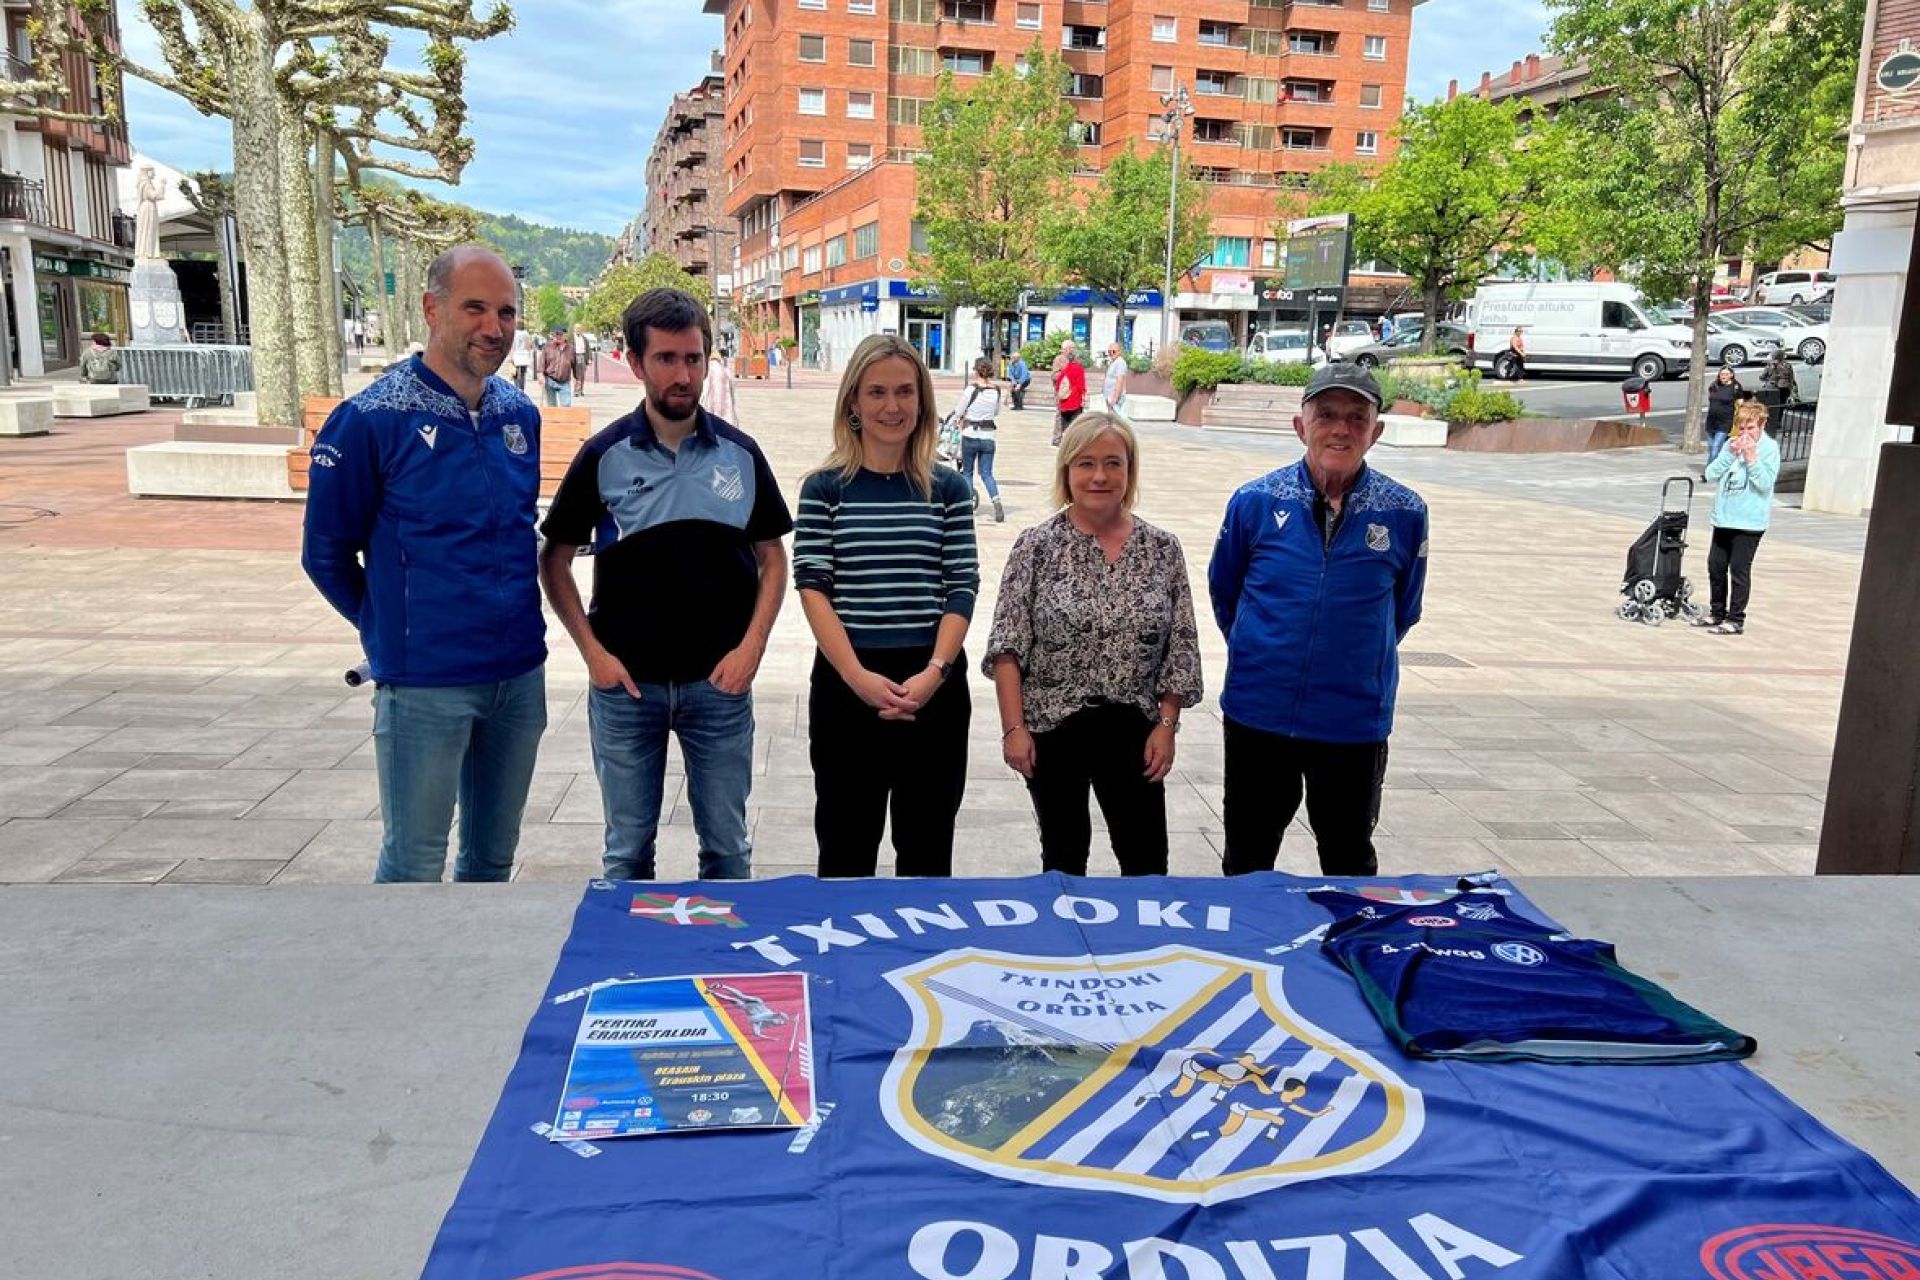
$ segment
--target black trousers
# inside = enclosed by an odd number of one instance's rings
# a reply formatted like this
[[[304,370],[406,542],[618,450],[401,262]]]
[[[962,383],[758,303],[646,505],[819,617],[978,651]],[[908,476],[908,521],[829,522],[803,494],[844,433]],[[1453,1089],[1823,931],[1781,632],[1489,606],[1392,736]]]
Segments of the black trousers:
[[[1712,617],[1744,625],[1751,584],[1751,567],[1763,532],[1715,527],[1713,531],[1708,566]],[[1731,592],[1729,596],[1729,577],[1731,577]]]
[[[1371,836],[1378,820],[1388,753],[1386,741],[1360,744],[1327,743],[1269,733],[1225,719],[1224,819],[1226,847],[1223,868],[1227,875],[1274,869],[1284,831],[1298,810],[1304,792],[1309,822],[1315,835],[1322,874],[1348,876],[1377,875],[1378,862]]]
[[[911,721],[884,720],[852,692],[822,655],[816,654],[809,699],[809,744],[816,796],[814,823],[819,852],[818,873],[822,878],[872,876],[876,872],[880,840],[890,813],[897,876],[947,876],[952,871],[955,820],[965,789],[970,698],[965,678],[966,658],[963,652],[954,664],[953,674]],[[932,654],[931,646],[856,650],[863,667],[898,682],[925,670]]]
[[[1106,704],[1082,708],[1053,729],[1035,735],[1035,774],[1027,782],[1039,826],[1044,870],[1086,875],[1092,836],[1087,797],[1090,787],[1107,823],[1111,845],[1123,875],[1165,875],[1168,867],[1168,841],[1164,782],[1146,782],[1143,750],[1155,723],[1128,705]]]

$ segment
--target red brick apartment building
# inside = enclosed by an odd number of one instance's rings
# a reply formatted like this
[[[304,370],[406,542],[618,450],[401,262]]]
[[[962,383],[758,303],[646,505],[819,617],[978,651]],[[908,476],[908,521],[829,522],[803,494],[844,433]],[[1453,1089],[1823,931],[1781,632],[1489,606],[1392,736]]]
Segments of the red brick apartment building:
[[[724,295],[733,236],[732,224],[723,212],[725,135],[721,57],[715,53],[709,74],[687,91],[676,94],[658,132],[646,166],[647,201],[630,252],[668,256],[688,272],[714,281],[716,297]]]
[[[737,302],[768,331],[799,337],[804,361],[834,369],[863,335],[890,330],[909,338],[937,369],[959,370],[987,345],[981,317],[910,288],[919,120],[945,67],[965,82],[1041,44],[1062,51],[1073,77],[1084,176],[1094,174],[1130,144],[1143,151],[1157,144],[1162,92],[1183,84],[1195,107],[1181,146],[1206,183],[1217,241],[1210,265],[1177,284],[1176,317],[1227,319],[1243,338],[1251,325],[1306,317],[1306,306],[1281,287],[1282,250],[1274,235],[1278,196],[1330,161],[1386,159],[1404,95],[1414,0],[705,0],[706,11],[725,18],[725,212],[739,224]],[[1114,337],[1116,313],[1072,292],[1031,302],[1019,336],[1068,327],[1098,345]],[[1158,337],[1160,295],[1153,289],[1139,299],[1138,347]],[[1353,311],[1380,310],[1398,290],[1377,284],[1348,298]],[[748,324],[750,351],[762,345]]]

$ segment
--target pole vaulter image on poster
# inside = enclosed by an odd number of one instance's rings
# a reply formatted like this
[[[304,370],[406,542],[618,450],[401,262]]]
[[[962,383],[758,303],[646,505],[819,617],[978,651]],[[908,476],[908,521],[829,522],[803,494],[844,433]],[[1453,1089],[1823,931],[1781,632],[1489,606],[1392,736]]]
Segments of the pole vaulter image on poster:
[[[1429,877],[1333,882],[1268,874],[1226,879],[782,880],[681,886],[596,883],[588,889],[499,1103],[425,1267],[430,1280],[1411,1280],[1920,1280],[1920,1201],[1865,1153],[1846,1144],[1736,1060],[1642,1064],[1437,1059],[1404,1052],[1349,973],[1319,943],[1333,917],[1310,894],[1332,889],[1385,905],[1423,904],[1406,922],[1418,956],[1515,968],[1516,1001],[1539,1001],[1542,1026],[1552,1026],[1550,967],[1516,945],[1500,956],[1470,940],[1507,915],[1560,935],[1562,929],[1504,880]],[[748,979],[802,983],[813,1029],[811,1117],[797,1129],[687,1132],[651,1142],[544,1141],[583,1024],[579,993],[615,977],[692,974],[756,995]],[[756,1046],[751,1013],[721,998],[726,1018]],[[1712,1015],[1712,991],[1673,992]]]
[[[805,977],[797,973],[611,981],[595,986],[586,997],[551,1140],[618,1137],[692,1129],[760,1127],[799,1128],[812,1119],[811,1050]]]

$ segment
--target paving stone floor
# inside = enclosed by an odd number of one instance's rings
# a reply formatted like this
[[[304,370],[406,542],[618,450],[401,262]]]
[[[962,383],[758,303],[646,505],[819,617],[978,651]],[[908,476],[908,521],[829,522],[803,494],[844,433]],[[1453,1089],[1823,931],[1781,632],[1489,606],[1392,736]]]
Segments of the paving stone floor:
[[[1521,458],[1379,449],[1373,463],[1422,490],[1433,512],[1427,616],[1408,638],[1379,842],[1385,873],[1502,869],[1521,875],[1805,874],[1812,872],[1859,566],[1864,523],[1785,510],[1760,551],[1748,635],[1726,640],[1674,625],[1654,630],[1612,618],[1624,549],[1650,516],[1660,476],[1686,467],[1672,451]],[[367,693],[340,682],[359,654],[352,632],[315,594],[298,568],[298,504],[134,500],[124,493],[124,448],[171,435],[171,415],[67,422],[48,438],[0,441],[0,881],[271,884],[367,881],[380,833]],[[755,689],[759,723],[752,814],[758,875],[808,872],[814,862],[804,694],[812,647],[799,609],[790,599]],[[559,627],[550,625],[549,731],[524,820],[518,878],[578,881],[598,869],[600,808],[587,739],[584,669]],[[1169,425],[1144,425],[1141,514],[1181,537],[1203,612],[1205,563],[1224,501],[1237,484],[1299,453],[1288,437],[1210,433]],[[1022,784],[1001,764],[989,686],[975,671],[971,761],[955,864],[964,874],[1015,875],[1038,869],[1038,843]],[[1186,720],[1168,798],[1175,872],[1218,872],[1222,746],[1215,702],[1225,649],[1211,622],[1202,622],[1209,700]],[[1017,531],[1047,515],[1049,416],[1030,411],[1004,420],[998,459],[1009,521],[980,524],[986,582],[973,634],[984,637],[1000,568]],[[743,383],[740,410],[790,494],[824,451],[833,380],[803,372],[793,388]],[[661,843],[663,877],[691,877],[696,847],[675,761]],[[599,425],[636,403],[638,388],[609,381],[588,392]],[[1311,834],[1298,823],[1281,851],[1283,870],[1314,868]]]

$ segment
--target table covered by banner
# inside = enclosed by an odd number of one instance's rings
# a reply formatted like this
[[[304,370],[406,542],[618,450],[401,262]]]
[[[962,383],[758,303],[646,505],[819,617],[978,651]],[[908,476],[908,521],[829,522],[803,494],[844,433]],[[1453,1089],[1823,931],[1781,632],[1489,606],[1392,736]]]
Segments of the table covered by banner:
[[[1314,941],[1329,921],[1313,880],[1293,878],[1091,880],[1049,875],[1027,879],[596,883],[587,889],[547,991],[425,1270],[431,1280],[853,1278],[951,1280],[1455,1280],[1481,1276],[1615,1280],[1920,1280],[1920,1200],[1740,1063],[1584,1064],[1416,1059],[1400,1051],[1348,973]],[[1492,914],[1558,927],[1506,881],[1484,880],[1470,903],[1453,877],[1339,882],[1388,909],[1423,903],[1419,944],[1458,963],[1537,970],[1537,948],[1469,946],[1465,936]],[[598,1093],[575,1057],[596,1030],[635,1042],[616,1093]],[[1675,994],[1711,1012],[1713,992],[1695,986]]]

